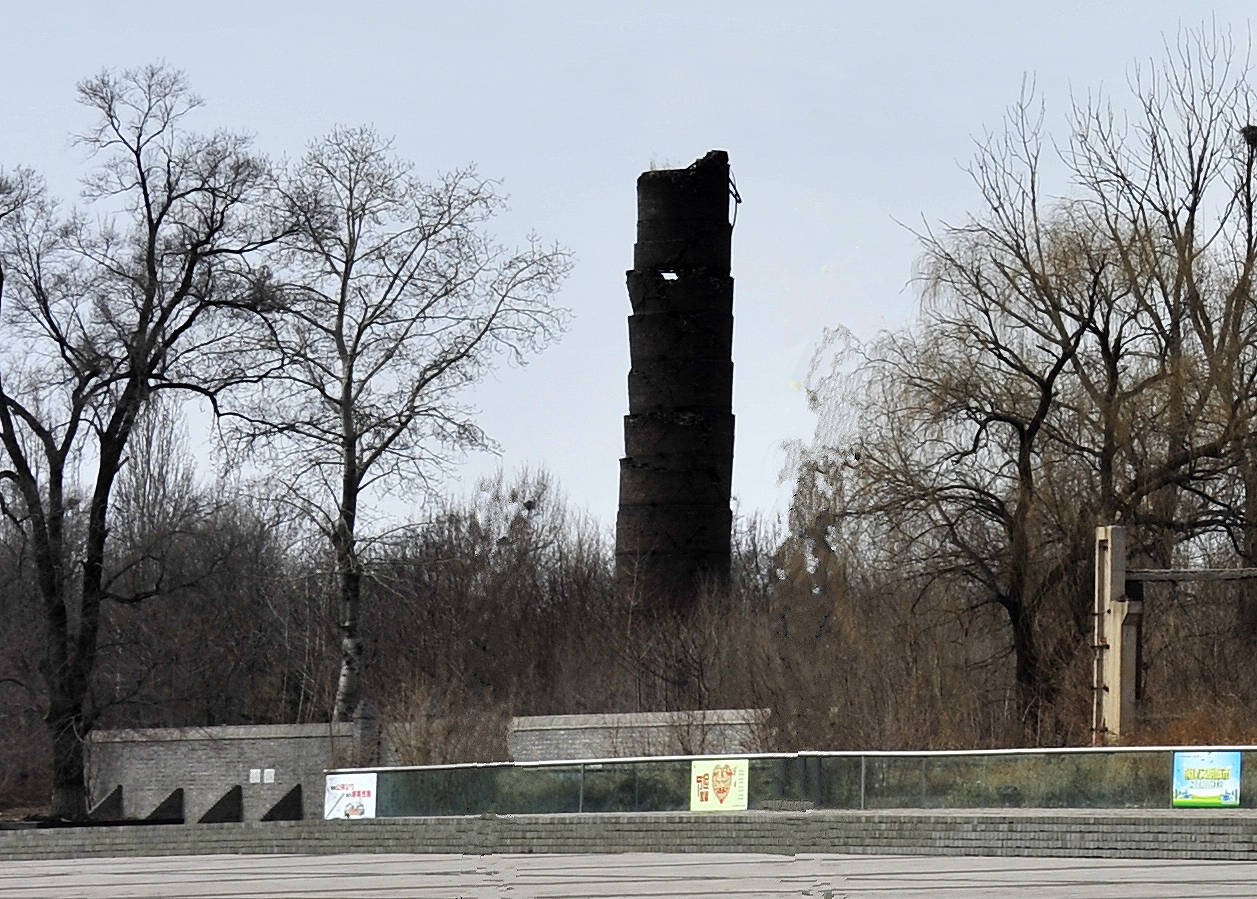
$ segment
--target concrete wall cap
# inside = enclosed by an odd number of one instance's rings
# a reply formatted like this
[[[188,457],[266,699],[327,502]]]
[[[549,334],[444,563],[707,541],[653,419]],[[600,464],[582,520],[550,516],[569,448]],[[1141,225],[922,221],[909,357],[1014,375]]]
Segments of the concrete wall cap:
[[[353,723],[342,723],[336,724],[319,723],[294,725],[249,725],[136,729],[94,730],[88,736],[89,743],[119,743],[191,741],[250,740],[341,738],[350,738],[353,732]]]
[[[582,715],[527,716],[512,718],[508,729],[513,732],[544,730],[557,730],[599,728],[636,728],[716,725],[721,724],[758,724],[768,716],[769,709],[720,709],[671,712],[649,712]]]

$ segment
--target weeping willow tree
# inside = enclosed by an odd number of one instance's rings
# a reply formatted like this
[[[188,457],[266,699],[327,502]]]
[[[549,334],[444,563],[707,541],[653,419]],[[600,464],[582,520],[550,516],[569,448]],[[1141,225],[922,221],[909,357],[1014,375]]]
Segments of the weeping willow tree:
[[[1208,30],[1181,33],[1158,61],[1132,67],[1129,97],[1093,96],[1069,110],[1067,135],[1052,137],[1045,126],[1045,105],[1028,89],[968,166],[975,190],[975,211],[962,221],[927,226],[919,233],[921,314],[914,326],[866,345],[831,338],[813,371],[809,390],[822,421],[813,445],[801,454],[811,493],[831,496],[835,527],[860,558],[924,596],[944,597],[958,616],[993,606],[999,610],[1021,717],[1028,722],[1053,697],[1087,630],[1091,534],[1096,523],[1120,520],[1131,526],[1137,552],[1164,566],[1222,538],[1250,557],[1257,534],[1257,484],[1253,427],[1257,396],[1257,312],[1251,297],[1254,260],[1252,176],[1257,129],[1248,124],[1252,98],[1247,61],[1228,36]]]

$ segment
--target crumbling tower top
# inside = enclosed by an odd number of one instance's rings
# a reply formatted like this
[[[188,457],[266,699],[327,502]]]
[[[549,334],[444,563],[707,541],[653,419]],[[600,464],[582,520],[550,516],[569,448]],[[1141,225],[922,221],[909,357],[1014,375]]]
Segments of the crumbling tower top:
[[[728,219],[730,172],[727,152],[714,149],[685,169],[643,171],[637,182],[638,216],[633,271],[677,272],[701,268],[729,275],[731,264],[731,226]]]

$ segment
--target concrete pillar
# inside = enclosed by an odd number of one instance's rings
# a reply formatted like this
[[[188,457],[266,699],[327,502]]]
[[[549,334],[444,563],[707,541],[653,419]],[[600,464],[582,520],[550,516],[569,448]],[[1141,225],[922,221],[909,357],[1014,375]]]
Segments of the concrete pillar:
[[[1097,527],[1096,542],[1094,660],[1093,682],[1094,696],[1093,721],[1093,744],[1104,745],[1115,742],[1133,726],[1138,675],[1143,604],[1143,583],[1126,583],[1126,543],[1124,526]]]

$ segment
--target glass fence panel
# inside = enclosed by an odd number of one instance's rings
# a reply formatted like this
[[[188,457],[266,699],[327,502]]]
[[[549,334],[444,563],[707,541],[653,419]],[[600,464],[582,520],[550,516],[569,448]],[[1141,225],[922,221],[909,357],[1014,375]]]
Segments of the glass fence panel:
[[[986,756],[955,756],[946,758],[930,757],[922,759],[922,768],[920,808],[960,808],[997,807],[1015,804],[1000,785],[993,788],[988,782],[985,769]]]
[[[1144,753],[1086,753],[930,756],[866,756],[863,795],[865,808],[999,808],[1022,807],[1053,808],[1152,808],[1169,806],[1172,754],[1163,750]]]
[[[748,808],[771,810],[804,810],[810,808],[830,808],[851,807],[843,803],[854,803],[858,807],[859,792],[858,785],[859,758],[828,758],[812,755],[779,758],[750,758],[749,763],[749,785]]]
[[[816,758],[818,765],[818,778],[819,782],[816,800],[817,807],[825,809],[859,809],[863,807],[862,775],[864,758],[856,756],[821,756]]]
[[[865,758],[863,807],[871,809],[886,808],[906,808],[921,807],[924,790],[925,766],[923,757],[886,757],[870,756]]]
[[[582,809],[588,812],[665,811],[687,810],[689,806],[689,780],[690,762],[676,761],[585,764]]]
[[[973,791],[985,801],[976,802],[974,807],[1010,808],[1017,807],[1057,807],[1051,788],[1052,765],[1050,759],[1036,756],[983,756],[981,770],[981,788]],[[1085,761],[1077,759],[1065,767],[1072,769],[1078,767],[1085,771],[1088,767]],[[1050,800],[1052,805],[1044,805]]]
[[[458,815],[476,814],[493,802],[496,794],[496,771],[492,769],[417,769],[380,772],[377,779],[377,817]]]
[[[748,809],[779,810],[785,808],[798,808],[804,798],[804,783],[805,779],[804,760],[800,758],[749,759],[748,770]]]
[[[377,817],[445,815],[554,813],[579,811],[581,802],[581,772],[579,766],[536,768],[503,767],[422,769],[381,771],[378,778]]]
[[[938,808],[1169,808],[1171,803],[1173,750],[901,755],[813,755],[749,759],[748,808],[760,810]],[[380,817],[579,812],[683,811],[689,808],[691,759],[661,759],[518,767],[507,764],[481,767],[396,769],[379,771],[377,813]],[[1257,808],[1257,752],[1244,752],[1240,799],[1242,807]]]
[[[582,779],[582,774],[579,766],[560,768],[526,768],[504,769],[498,778],[499,804],[487,811],[504,814],[548,813],[579,811]]]
[[[1241,761],[1240,808],[1257,808],[1257,752],[1241,752]]]
[[[1161,808],[1170,806],[1172,789],[1172,753],[1165,752],[1115,754],[1107,753],[1043,756],[1038,770],[1042,772],[1036,782],[1036,790],[1025,804],[1043,807],[1115,808]]]

